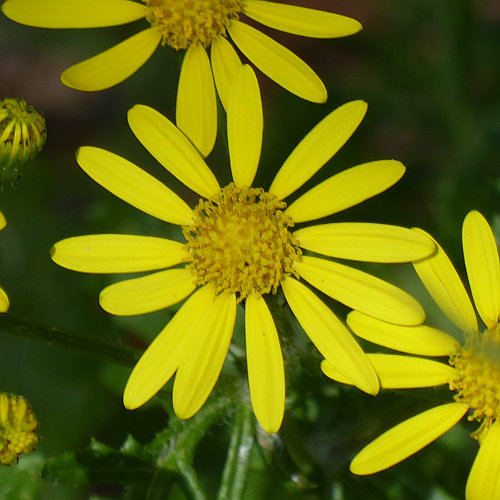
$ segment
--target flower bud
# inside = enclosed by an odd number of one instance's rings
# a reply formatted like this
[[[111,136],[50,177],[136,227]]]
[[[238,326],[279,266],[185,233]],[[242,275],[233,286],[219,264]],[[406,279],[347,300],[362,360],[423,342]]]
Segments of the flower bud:
[[[28,164],[41,150],[46,140],[45,118],[23,99],[6,98],[0,101],[0,187],[11,184],[20,176]]]
[[[20,455],[33,452],[39,439],[35,432],[38,427],[38,423],[34,414],[28,402],[23,397],[4,393],[0,393],[0,464],[9,465],[18,459]]]

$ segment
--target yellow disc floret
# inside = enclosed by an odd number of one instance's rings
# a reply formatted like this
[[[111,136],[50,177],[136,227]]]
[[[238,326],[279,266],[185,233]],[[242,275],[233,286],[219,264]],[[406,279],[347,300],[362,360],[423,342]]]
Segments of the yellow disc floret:
[[[177,50],[189,47],[192,43],[199,42],[206,47],[218,36],[226,36],[227,25],[234,19],[238,19],[238,14],[243,11],[245,0],[142,0],[149,8],[146,18],[153,27],[157,27],[162,33],[162,45],[168,45]]]
[[[473,333],[468,336],[465,345],[450,357],[450,364],[455,368],[456,376],[450,383],[450,389],[456,391],[454,397],[456,401],[467,403],[472,408],[468,420],[477,420],[481,422],[480,428],[471,435],[480,441],[493,422],[499,418],[500,406],[500,335],[499,324],[493,328],[487,330],[483,333]]]
[[[38,441],[38,437],[35,432],[38,426],[38,423],[32,410],[29,404],[23,397],[1,393],[0,396],[0,464],[9,465],[18,459],[21,454],[33,452]]]
[[[183,227],[191,262],[187,267],[196,277],[197,284],[202,285],[209,282],[214,284],[217,293],[224,291],[235,293],[240,301],[252,293],[264,294],[269,293],[276,293],[281,281],[288,275],[294,274],[293,268],[294,262],[301,259],[301,252],[289,229],[293,224],[292,220],[282,212],[286,204],[261,188],[239,187],[232,183],[227,186],[212,200],[201,200],[194,211],[193,225]]]

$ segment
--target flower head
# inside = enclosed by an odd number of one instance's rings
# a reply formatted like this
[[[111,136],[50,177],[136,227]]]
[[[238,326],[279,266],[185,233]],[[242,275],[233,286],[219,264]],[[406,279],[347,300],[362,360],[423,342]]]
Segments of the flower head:
[[[424,358],[387,354],[368,354],[369,358],[378,374],[382,388],[400,388],[431,387],[447,383],[455,401],[432,408],[405,421],[386,432],[362,450],[351,463],[351,471],[357,474],[371,474],[390,467],[415,453],[450,429],[467,413],[469,420],[478,422],[478,429],[470,435],[479,441],[480,447],[467,482],[466,500],[497,500],[500,494],[500,420],[500,268],[498,251],[492,231],[483,216],[476,211],[472,211],[465,218],[463,228],[463,248],[468,277],[475,306],[486,328],[480,331],[472,304],[462,283],[450,260],[438,245],[436,254],[414,264],[417,273],[436,303],[451,321],[460,328],[464,335],[464,341],[461,345],[453,336],[425,325],[410,327],[391,325],[357,312],[349,313],[348,323],[356,334],[378,344],[412,354],[432,356],[448,356],[448,364]],[[332,378],[349,382],[335,373],[335,368],[326,360],[321,368]]]
[[[230,82],[241,63],[238,55],[228,40],[229,37],[242,53],[265,74],[286,89],[302,98],[315,102],[325,102],[328,96],[324,85],[312,69],[297,56],[274,40],[241,20],[241,16],[246,16],[262,24],[285,32],[315,38],[333,38],[355,34],[362,26],[353,19],[328,12],[273,2],[256,0],[144,0],[140,2],[125,0],[7,0],[1,7],[4,14],[12,20],[31,26],[50,28],[89,28],[119,25],[144,18],[150,26],[115,46],[64,71],[60,79],[66,86],[85,91],[96,91],[114,86],[135,73],[150,57],[159,45],[168,45],[176,50],[186,50],[179,81],[176,113],[177,125],[190,139],[205,157],[212,150],[217,133],[216,88],[223,105],[227,107]],[[206,51],[210,46],[210,59]]]
[[[22,397],[4,393],[0,393],[0,463],[4,465],[9,465],[18,459],[21,455],[33,452],[39,439],[36,433],[38,427],[38,423],[34,414],[28,402]]]
[[[7,311],[9,307],[9,300],[6,294],[2,288],[0,286],[0,313],[4,312],[8,312]],[[0,213],[0,231],[6,226],[6,222],[5,218],[1,212]]]
[[[0,101],[0,188],[4,185],[12,184],[22,173],[28,164],[41,150],[46,140],[45,118],[23,99],[6,98]]]
[[[366,111],[366,103],[354,100],[332,112],[303,139],[283,164],[268,190],[251,187],[259,164],[263,129],[262,106],[256,77],[250,67],[244,65],[235,78],[228,104],[228,141],[233,182],[222,189],[205,162],[182,133],[162,115],[149,107],[136,105],[128,113],[129,124],[136,137],[165,168],[201,197],[193,210],[164,185],[128,161],[108,151],[91,147],[80,148],[76,159],[87,174],[117,196],[159,219],[182,226],[186,242],[132,235],[96,235],[71,238],[55,243],[51,258],[61,266],[84,272],[139,272],[182,266],[114,284],[101,291],[100,304],[108,312],[120,315],[140,314],[160,309],[187,299],[176,314],[145,352],[131,374],[124,393],[125,407],[133,409],[145,403],[175,374],[173,401],[176,414],[183,419],[192,416],[204,403],[217,380],[231,340],[238,303],[244,301],[247,358],[250,392],[254,410],[263,428],[272,433],[279,429],[284,412],[285,388],[283,361],[276,327],[263,297],[281,288],[292,311],[317,349],[363,390],[372,394],[378,391],[378,379],[363,352],[339,320],[300,278],[337,300],[369,314],[405,324],[418,324],[425,318],[419,303],[397,288],[363,272],[325,258],[303,254],[306,249],[327,256],[377,262],[403,262],[427,255],[435,249],[431,241],[409,229],[385,225],[349,223],[326,224],[293,230],[294,224],[315,220],[346,209],[389,188],[404,174],[404,166],[393,160],[365,163],[330,177],[289,204],[283,200],[304,184],[342,147],[360,123]]]

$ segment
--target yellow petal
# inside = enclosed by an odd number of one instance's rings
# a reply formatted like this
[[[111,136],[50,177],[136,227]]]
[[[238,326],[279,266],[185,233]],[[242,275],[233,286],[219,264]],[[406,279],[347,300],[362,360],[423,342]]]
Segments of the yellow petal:
[[[322,81],[308,65],[293,53],[263,33],[248,25],[238,21],[233,21],[227,29],[233,41],[246,57],[266,75],[287,90],[302,98],[313,102],[322,103],[327,100],[327,91]]]
[[[187,347],[185,342],[192,331],[191,327],[200,310],[206,303],[207,286],[195,292],[181,307],[144,353],[134,368],[125,387],[123,399],[125,407],[129,409],[134,409],[141,406],[157,393],[168,381],[177,369],[181,359]]]
[[[432,387],[446,384],[454,377],[455,371],[450,365],[426,359],[407,356],[384,354],[369,354],[367,356],[379,377],[381,388],[386,389],[398,389]],[[341,383],[353,385],[351,381],[339,372],[335,366],[328,360],[324,360],[320,366],[325,375],[334,380]]]
[[[235,76],[231,87],[228,106],[227,123],[228,144],[233,180],[237,186],[251,186],[256,174],[260,159],[263,133],[263,119],[262,104],[259,86],[254,71],[247,65],[243,65]]]
[[[414,263],[413,264],[416,271],[427,290],[444,314],[464,332],[471,332],[478,331],[477,319],[473,307],[466,291],[458,274],[447,256],[441,247],[434,241],[436,245],[436,252],[430,257]],[[422,230],[414,229],[426,235],[431,237]]]
[[[407,228],[383,224],[361,223],[332,223],[312,226],[295,231],[293,235],[298,241],[301,247],[328,256],[359,261],[392,263],[390,262],[407,262],[424,258],[430,255],[435,249],[434,243],[427,237]]]
[[[9,0],[2,4],[1,9],[7,17],[19,23],[35,27],[56,28],[91,28],[120,25],[134,21],[146,15],[147,6],[126,0]]]
[[[332,38],[341,37],[353,34],[361,30],[362,26],[359,22],[351,18],[333,13],[297,6],[275,3],[266,1],[248,0],[245,6],[244,11],[245,15],[269,27],[289,33],[315,38]]]
[[[3,214],[0,211],[0,230],[2,230],[6,225],[6,220]]]
[[[273,181],[269,190],[281,200],[295,191],[306,182],[336,154],[352,135],[366,115],[367,105],[364,101],[357,100],[345,104],[334,110],[315,126],[302,140],[295,148],[283,164]]]
[[[450,403],[430,409],[407,420],[394,427],[380,436],[358,453],[351,463],[350,469],[354,474],[363,475],[372,474],[388,468],[400,462],[419,451],[453,427],[463,416],[469,408],[465,403]]]
[[[124,41],[101,53],[82,62],[72,66],[64,71],[61,76],[61,82],[68,87],[83,91],[97,91],[109,88],[120,83],[136,72],[151,56],[159,44],[161,37],[160,32],[154,28],[149,28],[134,35]]]
[[[207,286],[212,294],[205,297],[205,301],[199,308],[190,322],[190,327],[194,333],[188,337],[183,357],[179,365],[174,384],[173,395],[173,404],[176,415],[180,418],[186,419],[194,415],[205,402],[213,388],[218,378],[227,353],[233,332],[236,314],[236,300],[234,294],[222,293],[215,298],[213,288]]]
[[[324,360],[321,363],[321,369],[324,374],[331,379],[337,382],[348,385],[354,385],[350,379],[339,371],[334,363],[330,361]],[[369,354],[366,354],[368,359]]]
[[[194,291],[196,287],[194,277],[190,272],[184,269],[171,269],[141,277],[127,280],[116,283],[103,289],[99,298],[100,305],[106,311],[114,315],[125,316],[138,315],[160,310],[175,304],[184,299]]]
[[[395,389],[414,388],[431,387],[446,384],[455,376],[455,370],[448,364],[413,356],[386,354],[369,354],[368,357],[379,377],[380,381],[381,387],[385,389]]]
[[[179,80],[176,105],[176,120],[178,128],[190,139],[204,157],[208,156],[214,146],[217,133],[217,113],[215,88],[209,58],[201,43],[191,44],[186,53],[182,65]]]
[[[128,111],[128,119],[130,127],[138,139],[151,154],[173,175],[195,192],[205,197],[209,198],[220,190],[217,180],[200,155],[187,138],[164,116],[152,108],[142,105],[135,105]]]
[[[93,179],[109,191],[126,202],[144,212],[164,221],[180,225],[185,225],[190,223],[192,216],[192,211],[187,204],[163,184],[140,168],[123,158],[115,154],[99,148],[84,146],[77,151],[76,159],[82,169]]]
[[[454,352],[460,345],[455,338],[448,334],[437,329],[426,325],[410,326],[404,326],[388,323],[366,315],[356,311],[351,311],[347,317],[347,323],[357,336],[374,343],[393,349],[412,354],[432,356],[448,356]]]
[[[245,301],[245,322],[248,377],[251,398],[254,412],[261,426],[266,432],[275,433],[279,430],[283,418],[285,402],[285,378],[283,360],[277,331],[273,319],[263,298],[259,295],[250,295]]]
[[[476,457],[469,475],[466,487],[466,500],[497,500],[500,496],[500,456],[499,452],[500,446],[500,422],[496,421],[488,431],[483,439],[477,456]]]
[[[112,234],[93,235],[73,237],[59,241],[51,248],[51,257],[54,262],[63,267],[77,271],[89,273],[127,273],[147,271],[171,267],[187,260],[188,255],[184,244],[162,238],[143,236]]]
[[[288,278],[282,282],[282,288],[289,306],[306,333],[323,356],[336,366],[338,371],[344,375],[363,391],[375,395],[379,389],[378,379],[374,370],[360,347],[348,331],[326,305],[308,288],[293,278]]]
[[[463,225],[463,249],[465,262],[473,299],[479,314],[488,328],[492,328],[499,322],[500,310],[500,265],[498,251],[494,236],[488,223],[478,211],[471,211],[466,216]]]
[[[224,108],[227,113],[227,107],[229,96],[229,91],[231,82],[238,69],[242,66],[241,60],[232,46],[225,37],[219,36],[211,43],[211,59],[213,75],[219,97]]]
[[[9,301],[8,297],[2,288],[0,286],[0,313],[2,313],[7,312],[7,311],[9,307]]]
[[[358,270],[338,263],[319,258],[304,256],[301,262],[295,262],[295,269],[300,276],[327,295],[351,308],[388,322],[404,325],[419,325],[425,320],[425,314],[419,303],[412,297],[402,290],[380,279]]]
[[[288,206],[285,212],[297,223],[322,218],[349,208],[383,192],[397,182],[404,174],[405,168],[401,163],[393,160],[383,160],[366,163],[343,171],[329,178],[308,191]]]

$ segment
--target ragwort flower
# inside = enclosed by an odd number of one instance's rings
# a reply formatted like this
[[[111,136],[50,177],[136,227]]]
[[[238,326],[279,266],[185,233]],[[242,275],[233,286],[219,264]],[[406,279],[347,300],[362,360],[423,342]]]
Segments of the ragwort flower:
[[[311,68],[293,53],[260,31],[238,19],[242,14],[264,25],[289,33],[316,38],[332,38],[350,35],[362,29],[360,23],[349,17],[302,7],[257,0],[144,0],[140,2],[125,0],[8,0],[1,5],[3,13],[12,20],[31,26],[50,28],[91,28],[120,25],[144,18],[150,26],[115,46],[64,71],[60,79],[66,86],[85,91],[95,91],[112,87],[135,73],[150,57],[159,45],[168,45],[177,51],[186,49],[179,80],[176,109],[177,125],[193,142],[205,157],[213,149],[217,131],[216,98],[214,80],[222,103],[226,107],[230,79],[241,63],[238,55],[228,40],[228,36],[247,58],[264,73],[284,88],[302,98],[315,102],[326,102],[327,94],[324,85]],[[210,61],[206,50],[210,46]]]
[[[236,75],[228,102],[228,141],[233,182],[223,188],[186,137],[159,112],[139,104],[128,112],[128,122],[135,136],[166,169],[202,198],[193,210],[164,185],[128,161],[106,150],[83,146],[77,153],[77,162],[89,176],[126,202],[164,221],[182,226],[185,243],[159,238],[127,235],[93,235],[70,238],[54,244],[51,258],[59,265],[82,272],[109,273],[139,272],[183,266],[112,284],[101,292],[100,305],[108,312],[119,315],[141,314],[164,308],[188,298],[140,359],[129,378],[124,393],[124,405],[131,410],[150,400],[174,374],[173,403],[177,416],[188,419],[204,404],[219,376],[232,336],[237,304],[244,302],[248,374],[252,406],[263,429],[275,433],[280,427],[284,411],[285,389],[283,360],[276,328],[263,296],[281,288],[294,315],[319,351],[363,390],[374,395],[378,390],[378,378],[363,352],[340,321],[298,277],[340,302],[390,321],[417,324],[424,320],[423,309],[408,294],[377,278],[332,260],[303,254],[301,248],[329,256],[368,261],[407,261],[432,252],[435,246],[428,239],[408,229],[378,224],[339,223],[318,225],[293,231],[291,226],[337,213],[381,192],[397,182],[404,172],[403,164],[392,160],[367,163],[336,174],[316,186],[288,205],[282,200],[297,190],[337,152],[357,128],[367,110],[364,101],[354,101],[338,108],[318,124],[295,148],[280,169],[268,191],[251,187],[260,159],[263,126],[262,107],[256,76],[247,65]]]
[[[2,288],[0,286],[0,313],[4,312],[8,312],[7,311],[9,307],[9,300],[6,294]],[[5,218],[1,212],[0,213],[0,231],[6,226],[6,222]]]
[[[403,388],[430,387],[448,383],[456,402],[444,404],[423,412],[401,423],[380,436],[362,450],[351,463],[351,471],[360,475],[370,474],[383,470],[405,459],[442,435],[457,423],[467,412],[469,421],[477,421],[480,427],[470,435],[481,444],[466,484],[466,500],[497,500],[500,496],[500,271],[498,251],[492,231],[483,216],[476,211],[471,211],[465,218],[463,228],[463,248],[466,267],[474,303],[486,329],[481,332],[470,299],[453,265],[440,247],[433,256],[414,264],[419,277],[439,307],[464,334],[463,346],[447,333],[425,325],[413,327],[391,325],[357,312],[349,313],[348,324],[356,334],[372,342],[411,354],[431,356],[449,356],[449,364],[418,357],[387,354],[368,354],[369,358],[378,374],[382,388]],[[326,374],[345,383],[346,379],[339,376],[331,362],[324,361],[322,367]]]

